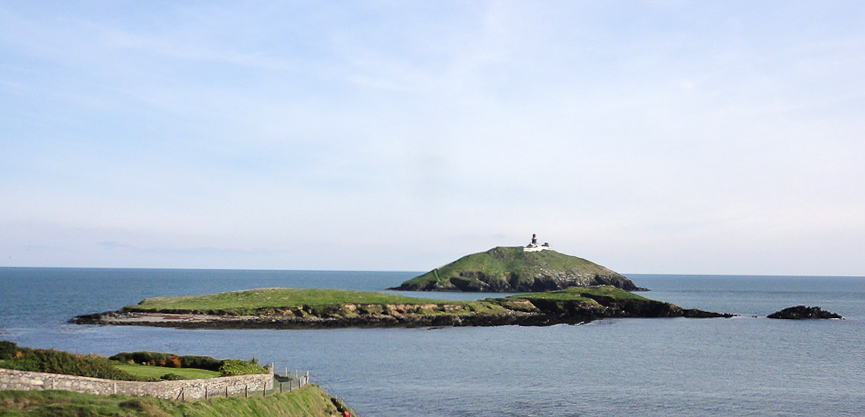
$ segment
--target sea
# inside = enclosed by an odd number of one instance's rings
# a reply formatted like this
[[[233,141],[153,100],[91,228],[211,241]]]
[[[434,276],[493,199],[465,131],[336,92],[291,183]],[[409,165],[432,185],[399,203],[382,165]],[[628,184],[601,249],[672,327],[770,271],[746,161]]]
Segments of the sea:
[[[261,363],[273,363],[278,372],[309,371],[312,381],[351,405],[360,416],[404,417],[411,416],[865,416],[865,277],[660,275],[625,274],[639,286],[652,290],[641,295],[686,307],[739,315],[731,319],[606,319],[583,325],[367,329],[301,330],[182,330],[144,327],[76,325],[66,323],[72,316],[118,309],[148,297],[198,294],[266,287],[327,288],[384,292],[419,272],[367,272],[164,269],[0,268],[0,338],[25,346],[104,355],[142,350],[224,358],[258,359]],[[817,306],[844,316],[843,320],[771,320],[765,315],[795,305]],[[414,296],[468,300],[499,296],[495,294],[409,293]]]

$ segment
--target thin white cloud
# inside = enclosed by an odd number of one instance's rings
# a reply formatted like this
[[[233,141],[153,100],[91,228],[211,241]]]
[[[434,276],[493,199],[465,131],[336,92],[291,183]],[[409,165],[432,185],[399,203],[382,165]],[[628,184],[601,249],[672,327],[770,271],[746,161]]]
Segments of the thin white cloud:
[[[12,265],[200,266],[335,269],[423,269],[489,246],[521,243],[536,231],[560,249],[627,272],[807,273],[864,274],[865,264],[856,251],[865,237],[865,195],[854,179],[863,177],[862,109],[865,32],[849,17],[862,11],[856,4],[788,5],[781,13],[772,2],[736,3],[642,2],[638,3],[504,2],[409,4],[384,2],[331,7],[326,5],[171,4],[125,7],[60,4],[4,4],[0,16],[0,132],[0,191],[11,203],[0,205],[0,225],[12,237],[0,246],[0,258]],[[821,252],[833,260],[832,268],[805,255]],[[173,252],[145,251],[132,248],[169,248]],[[113,250],[110,262],[98,260]]]

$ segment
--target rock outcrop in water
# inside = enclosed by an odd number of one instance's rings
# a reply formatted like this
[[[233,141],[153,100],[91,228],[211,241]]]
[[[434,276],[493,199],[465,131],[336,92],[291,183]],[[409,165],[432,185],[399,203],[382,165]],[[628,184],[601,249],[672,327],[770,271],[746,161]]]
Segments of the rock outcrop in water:
[[[799,306],[790,307],[766,316],[772,319],[791,319],[795,320],[808,319],[841,319],[843,316],[823,310],[819,306],[810,307],[801,305]]]
[[[572,287],[582,287],[608,285],[630,291],[646,290],[636,286],[630,279],[607,268],[584,259],[550,250],[536,251],[527,251],[520,247],[497,247],[487,251],[466,256],[458,260],[407,281],[391,290],[412,291],[498,292],[537,292],[557,290]]]

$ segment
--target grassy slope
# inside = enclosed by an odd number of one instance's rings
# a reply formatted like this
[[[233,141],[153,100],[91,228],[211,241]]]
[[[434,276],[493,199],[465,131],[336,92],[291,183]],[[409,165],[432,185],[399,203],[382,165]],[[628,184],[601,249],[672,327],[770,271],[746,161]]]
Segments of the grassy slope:
[[[409,280],[405,284],[420,284],[430,281],[445,282],[452,278],[459,278],[462,271],[479,272],[488,277],[507,279],[512,274],[527,278],[541,269],[561,271],[577,271],[585,273],[607,274],[611,272],[603,267],[581,258],[563,254],[550,250],[535,252],[524,252],[521,247],[497,247],[489,251],[468,255],[442,267]]]
[[[377,314],[420,314],[428,315],[443,314],[451,314],[500,313],[506,311],[500,305],[482,301],[451,301],[409,297],[371,292],[324,289],[265,288],[194,296],[168,297],[159,297],[149,298],[134,306],[126,306],[122,310],[145,312],[194,312],[204,314],[229,314],[266,316],[274,314],[279,315],[277,309],[304,309],[308,314],[331,316],[349,316]],[[394,310],[386,306],[417,306],[416,311]],[[348,310],[345,305],[365,306],[363,309]]]
[[[308,385],[300,390],[262,397],[243,398],[239,397],[202,400],[186,403],[147,397],[135,397],[122,395],[102,396],[61,391],[0,391],[0,415],[5,417],[54,416],[92,416],[165,417],[169,416],[200,417],[234,416],[321,417],[336,415],[337,411],[329,395],[315,385]]]
[[[571,287],[566,289],[547,292],[514,295],[504,298],[510,300],[553,300],[572,301],[593,300],[593,298],[582,296],[587,295],[597,297],[608,297],[616,299],[629,300],[654,301],[630,292],[611,286],[598,286],[594,287]]]
[[[134,306],[127,306],[125,310],[138,311],[153,311],[184,310],[206,312],[226,311],[241,314],[252,313],[256,310],[267,308],[338,305],[347,304],[454,304],[454,302],[401,296],[371,292],[319,289],[264,288],[195,296],[163,297],[149,298]]]
[[[177,375],[184,379],[200,379],[215,378],[220,376],[219,372],[207,370],[191,368],[175,368],[156,366],[129,364],[120,363],[115,361],[114,364],[115,367],[130,374],[145,378],[159,378],[163,375],[170,373]]]

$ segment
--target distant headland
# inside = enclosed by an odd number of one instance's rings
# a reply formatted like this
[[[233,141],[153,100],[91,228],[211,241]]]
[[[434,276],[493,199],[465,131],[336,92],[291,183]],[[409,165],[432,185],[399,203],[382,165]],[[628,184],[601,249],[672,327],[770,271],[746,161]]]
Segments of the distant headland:
[[[523,247],[497,247],[484,252],[468,255],[450,263],[404,282],[400,286],[390,289],[404,291],[451,291],[474,292],[537,292],[557,290],[573,287],[582,287],[607,285],[630,291],[646,290],[637,286],[628,278],[614,271],[585,259],[556,252],[549,243],[537,244],[537,235],[533,234],[531,243]]]

